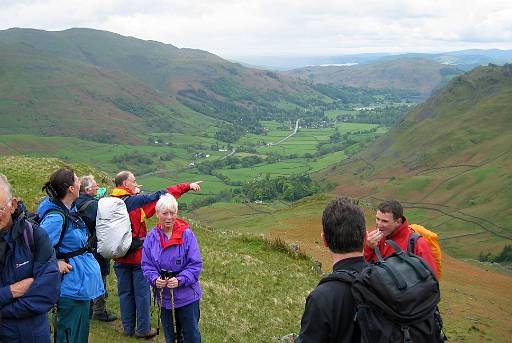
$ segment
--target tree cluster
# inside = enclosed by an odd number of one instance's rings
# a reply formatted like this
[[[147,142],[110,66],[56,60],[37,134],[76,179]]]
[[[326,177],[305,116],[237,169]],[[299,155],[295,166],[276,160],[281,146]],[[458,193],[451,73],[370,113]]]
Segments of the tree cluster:
[[[503,249],[499,254],[495,256],[491,253],[489,252],[486,254],[482,252],[480,252],[479,257],[479,261],[484,262],[504,263],[508,263],[512,262],[512,245],[505,245]]]
[[[240,190],[241,194],[249,201],[255,201],[259,200],[264,201],[269,201],[279,199],[289,201],[295,201],[314,194],[320,190],[320,186],[308,176],[304,175],[291,176],[289,177],[280,176],[274,179],[270,179],[269,175],[264,179],[251,181],[243,184]]]

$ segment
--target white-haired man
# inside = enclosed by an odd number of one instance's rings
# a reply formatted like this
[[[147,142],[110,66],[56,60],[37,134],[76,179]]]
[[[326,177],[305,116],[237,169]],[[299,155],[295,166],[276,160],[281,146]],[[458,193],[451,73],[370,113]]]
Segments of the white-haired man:
[[[107,259],[96,252],[96,220],[98,204],[98,200],[96,196],[99,188],[95,180],[93,175],[88,175],[80,177],[81,184],[79,197],[76,201],[76,205],[77,209],[89,230],[90,237],[89,241],[92,249],[93,249],[93,254],[99,265],[105,290],[105,293],[92,301],[91,312],[92,319],[108,322],[116,320],[118,318],[113,314],[108,312],[106,306],[106,300],[108,296],[106,280],[107,277],[110,273],[110,259]]]
[[[55,254],[46,231],[27,221],[24,205],[12,195],[11,186],[4,175],[0,173],[0,319],[0,342],[19,342],[50,343],[50,334],[47,313],[57,301],[60,293],[60,275]]]

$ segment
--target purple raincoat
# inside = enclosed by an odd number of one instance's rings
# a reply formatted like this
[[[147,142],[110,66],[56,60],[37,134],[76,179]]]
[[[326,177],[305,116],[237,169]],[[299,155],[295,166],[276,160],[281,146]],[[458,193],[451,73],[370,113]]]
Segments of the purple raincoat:
[[[173,230],[179,229],[179,226],[186,225],[186,228],[182,231],[183,243],[167,245],[169,240],[159,227],[154,227],[145,239],[143,247],[141,265],[144,276],[151,286],[155,288],[155,283],[159,276],[160,270],[165,269],[174,272],[178,272],[176,277],[179,282],[179,286],[173,289],[174,295],[174,308],[180,308],[201,299],[202,294],[200,286],[199,279],[202,268],[202,260],[200,254],[198,243],[194,234],[186,222],[177,218]],[[171,309],[171,293],[169,288],[163,288],[162,307],[166,309]],[[156,289],[157,302],[160,303],[160,289]],[[162,241],[166,247],[162,249]],[[172,235],[171,240],[175,237]]]

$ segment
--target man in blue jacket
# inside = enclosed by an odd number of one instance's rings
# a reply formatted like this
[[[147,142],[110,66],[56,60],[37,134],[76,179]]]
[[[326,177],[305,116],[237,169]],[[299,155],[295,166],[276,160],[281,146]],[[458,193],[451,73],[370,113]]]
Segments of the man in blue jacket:
[[[60,276],[53,248],[45,231],[27,221],[24,206],[13,197],[11,187],[4,175],[0,174],[0,342],[43,342],[50,343],[50,333],[47,313],[57,301],[60,293]]]

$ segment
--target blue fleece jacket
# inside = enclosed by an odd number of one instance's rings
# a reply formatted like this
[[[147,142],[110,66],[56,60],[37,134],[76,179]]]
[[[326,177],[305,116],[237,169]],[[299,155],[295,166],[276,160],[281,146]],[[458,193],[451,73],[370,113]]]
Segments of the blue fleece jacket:
[[[32,225],[32,240],[25,238],[23,233],[29,224],[25,219],[23,208],[19,206],[13,217],[13,224],[11,228],[0,232],[0,243],[5,247],[5,253],[0,271],[0,342],[50,342],[50,334],[47,313],[57,301],[60,291],[60,276],[54,252],[46,232],[35,225]],[[32,285],[24,295],[14,300],[9,285],[27,278],[34,278]],[[27,233],[25,237],[31,237]]]

